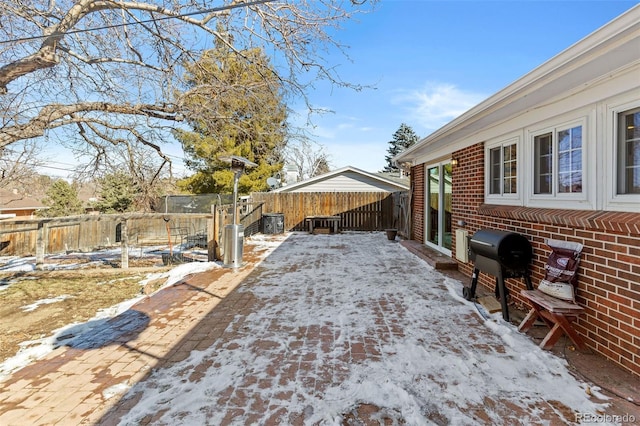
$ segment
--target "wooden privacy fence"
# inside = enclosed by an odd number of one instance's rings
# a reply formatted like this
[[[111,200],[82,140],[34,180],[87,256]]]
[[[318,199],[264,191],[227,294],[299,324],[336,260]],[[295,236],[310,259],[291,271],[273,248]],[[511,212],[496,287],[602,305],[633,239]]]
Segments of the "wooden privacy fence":
[[[73,251],[85,252],[102,248],[159,245],[177,246],[192,241],[206,241],[209,260],[221,260],[224,253],[224,227],[232,222],[232,205],[212,205],[210,214],[185,214],[135,213],[108,215],[86,215],[57,218],[25,219],[9,219],[0,221],[0,254],[17,256],[34,255],[42,262],[44,255]],[[263,231],[263,213],[278,213],[284,216],[284,231],[306,231],[305,217],[339,215],[341,219],[340,229],[355,231],[377,231],[396,227],[401,235],[408,235],[408,208],[409,200],[407,193],[363,192],[352,193],[326,192],[322,193],[253,193],[250,202],[239,204],[238,220],[244,227],[244,235],[248,236]],[[123,257],[123,266],[127,263]],[[124,257],[127,250],[123,250]]]
[[[78,251],[82,252],[105,248],[121,246],[124,241],[131,245],[153,245],[160,244],[176,245],[181,244],[191,235],[202,233],[206,234],[209,227],[208,221],[212,220],[213,214],[152,214],[132,213],[130,214],[96,215],[84,215],[55,218],[27,219],[12,219],[0,221],[0,254],[21,256],[38,254],[40,249],[43,253],[53,254],[69,251]]]
[[[401,192],[393,192],[394,216],[394,226],[398,231],[398,235],[406,239],[410,239],[411,233],[411,223],[410,219],[411,209],[411,195],[410,191],[405,191]]]
[[[285,225],[285,230],[299,231],[306,230],[305,218],[311,216],[320,216],[339,215],[341,219],[340,228],[344,230],[359,231],[378,231],[394,227],[394,200],[392,194],[387,192],[342,192],[294,193],[271,193],[253,193],[251,197],[254,203],[263,203],[263,212],[268,213],[280,213],[284,215]]]
[[[232,205],[212,206],[212,214],[144,214],[84,215],[68,217],[33,219],[12,219],[0,221],[0,255],[35,256],[41,261],[45,254],[55,254],[73,251],[78,252],[87,252],[105,248],[159,245],[175,248],[181,245],[197,244],[208,248],[210,260],[222,259],[224,243],[224,226],[232,223]],[[239,222],[244,225],[246,237],[261,231],[262,204],[247,203],[240,206]]]

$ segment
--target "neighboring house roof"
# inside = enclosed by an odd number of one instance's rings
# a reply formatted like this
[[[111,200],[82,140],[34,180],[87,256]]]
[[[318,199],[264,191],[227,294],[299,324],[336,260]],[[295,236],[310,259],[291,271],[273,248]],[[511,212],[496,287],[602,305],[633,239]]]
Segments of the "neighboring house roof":
[[[40,197],[36,197],[28,195],[23,195],[7,190],[2,189],[0,192],[0,213],[7,213],[16,211],[33,210],[37,210],[47,208],[40,201]]]
[[[33,193],[24,194],[15,189],[0,189],[0,213],[26,212],[27,214],[31,214],[36,211],[49,208],[41,202],[47,196],[42,192],[37,191]],[[96,187],[90,184],[84,184],[78,188],[78,197],[86,206],[90,207],[93,201],[96,197]]]
[[[347,166],[297,183],[286,185],[271,192],[389,192],[404,191],[409,189],[409,182],[406,178],[404,183],[399,182],[394,179],[377,174],[367,172],[351,166]]]
[[[527,74],[423,139],[394,158],[398,165],[405,163],[415,165],[447,156],[456,151],[479,141],[477,134],[509,119],[525,113],[543,104],[547,104],[569,96],[575,96],[586,88],[602,82],[616,74],[631,73],[630,78],[638,79],[638,65],[640,58],[640,5],[637,5]],[[609,92],[601,96],[611,96],[615,93]]]

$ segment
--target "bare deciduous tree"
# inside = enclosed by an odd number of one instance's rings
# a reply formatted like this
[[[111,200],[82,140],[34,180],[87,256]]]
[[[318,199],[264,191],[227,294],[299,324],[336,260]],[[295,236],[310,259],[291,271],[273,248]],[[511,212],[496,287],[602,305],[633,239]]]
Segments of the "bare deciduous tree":
[[[252,1],[226,0],[212,8],[209,2],[194,0],[154,0],[132,1],[94,0],[7,0],[0,11],[0,149],[18,141],[45,137],[48,142],[71,148],[79,155],[92,155],[94,165],[103,164],[112,146],[125,145],[128,152],[139,146],[147,146],[161,158],[160,165],[170,164],[170,159],[162,150],[162,145],[187,114],[177,93],[188,94],[182,78],[185,64],[196,62],[202,52],[221,42],[237,53],[258,46],[273,57],[276,73],[289,97],[306,99],[307,89],[317,78],[326,79],[338,85],[357,87],[340,79],[328,57],[331,50],[344,48],[329,34],[343,22],[372,7],[359,0],[310,0],[288,1],[260,0]],[[275,72],[265,68],[264,74]]]
[[[134,205],[137,211],[152,211],[153,204],[158,197],[169,192],[172,188],[167,187],[170,179],[165,167],[167,160],[153,156],[153,149],[137,142],[132,145],[128,144],[122,144],[112,147],[109,153],[105,153],[101,161],[93,161],[85,166],[84,170],[80,167],[76,172],[76,178],[79,180],[88,174],[95,177],[99,180],[103,180],[107,177],[115,174],[126,175],[129,183],[136,191]]]
[[[306,139],[289,142],[284,154],[285,160],[288,165],[295,167],[297,175],[297,181],[301,181],[321,174],[329,172],[329,156],[325,151],[324,147]]]
[[[41,161],[37,159],[38,147],[34,141],[30,140],[16,143],[9,147],[0,148],[0,188],[5,188],[10,187],[17,189],[33,186],[34,177],[36,168],[41,165]]]

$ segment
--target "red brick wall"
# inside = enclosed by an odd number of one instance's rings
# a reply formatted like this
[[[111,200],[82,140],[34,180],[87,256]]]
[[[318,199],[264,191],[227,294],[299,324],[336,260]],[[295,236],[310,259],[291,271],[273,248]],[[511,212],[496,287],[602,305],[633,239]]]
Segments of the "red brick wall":
[[[640,376],[640,214],[589,211],[579,211],[483,205],[478,209],[479,217],[490,222],[492,227],[516,232],[526,235],[532,243],[534,254],[532,269],[534,287],[543,276],[545,263],[550,251],[544,243],[549,238],[578,242],[584,245],[580,266],[577,302],[585,308],[585,314],[579,318],[576,328],[593,349]],[[512,280],[512,294],[519,302],[519,289],[525,287],[516,280]]]
[[[455,229],[461,220],[467,223],[466,229],[472,234],[472,230],[489,226],[482,224],[481,220],[477,217],[477,210],[484,201],[484,144],[480,143],[457,152],[453,157],[459,162],[452,170],[452,225]],[[453,253],[455,253],[455,240],[454,242]],[[468,272],[470,276],[472,267]],[[472,228],[475,223],[476,227]]]
[[[424,228],[425,196],[425,170],[424,165],[421,164],[411,169],[412,209],[412,224],[411,239],[417,241],[424,242]]]
[[[632,372],[640,376],[640,213],[621,213],[597,211],[576,211],[556,209],[543,209],[509,206],[484,205],[484,145],[480,143],[455,153],[453,157],[459,160],[453,171],[453,211],[452,222],[455,230],[459,221],[463,220],[470,235],[482,228],[502,229],[523,234],[531,241],[534,251],[534,259],[532,265],[532,279],[535,287],[543,276],[545,262],[550,252],[545,243],[546,239],[551,238],[582,243],[584,247],[579,273],[577,300],[585,309],[575,327],[591,348]],[[421,192],[421,203],[414,203],[413,228],[422,230],[424,204],[424,168],[418,165],[412,175],[417,180],[414,195]],[[526,288],[522,279],[511,279],[506,281],[515,303],[526,304],[519,296],[520,289]],[[494,278],[481,273],[480,284],[493,292]],[[459,270],[471,277],[473,265],[459,263]],[[415,232],[414,239],[422,241],[422,233]],[[419,185],[416,171],[422,171]]]

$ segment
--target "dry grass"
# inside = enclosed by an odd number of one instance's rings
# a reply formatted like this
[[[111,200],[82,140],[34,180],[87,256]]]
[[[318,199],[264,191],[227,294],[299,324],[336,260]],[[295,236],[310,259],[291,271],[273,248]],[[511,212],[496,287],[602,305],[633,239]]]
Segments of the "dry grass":
[[[138,296],[141,292],[148,293],[163,283],[159,282],[151,283],[144,289],[139,283],[146,278],[148,273],[167,271],[167,267],[134,267],[124,270],[106,266],[100,268],[48,271],[0,273],[0,363],[17,354],[21,342],[37,339],[51,335],[53,330],[72,323],[84,322],[95,316],[98,311]],[[40,304],[35,310],[26,311],[26,307],[39,301],[54,298],[64,298],[54,303]]]

